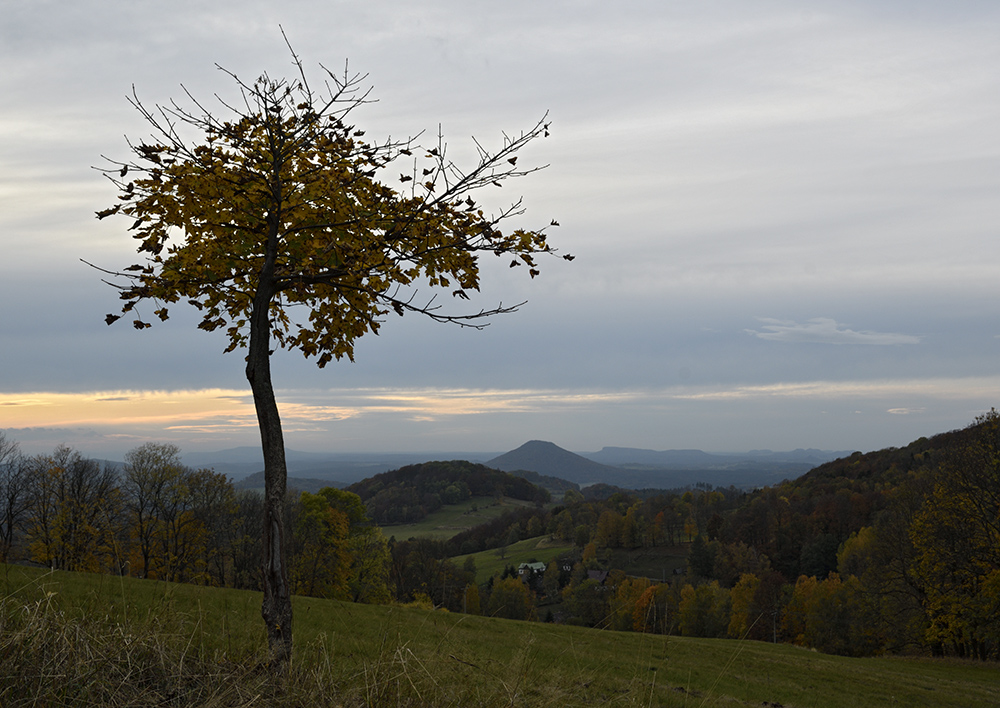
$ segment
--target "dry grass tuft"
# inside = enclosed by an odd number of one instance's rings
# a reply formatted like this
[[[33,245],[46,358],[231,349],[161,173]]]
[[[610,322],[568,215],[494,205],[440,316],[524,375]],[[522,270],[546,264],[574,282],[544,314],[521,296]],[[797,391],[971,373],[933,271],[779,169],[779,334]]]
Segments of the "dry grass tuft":
[[[213,657],[198,656],[183,637],[167,634],[150,626],[133,626],[68,616],[54,606],[51,593],[43,599],[25,605],[6,599],[0,609],[0,704],[13,708],[24,706],[195,706],[217,707],[272,704],[274,690],[261,666],[248,666]]]

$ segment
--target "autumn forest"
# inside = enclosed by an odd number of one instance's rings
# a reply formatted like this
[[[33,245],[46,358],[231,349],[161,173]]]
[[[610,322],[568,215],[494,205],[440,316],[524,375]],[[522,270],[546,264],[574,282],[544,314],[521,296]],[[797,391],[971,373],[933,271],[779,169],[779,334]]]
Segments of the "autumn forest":
[[[463,461],[427,463],[380,474],[345,489],[325,487],[317,493],[289,491],[283,508],[290,533],[289,572],[293,593],[367,603],[411,603],[458,612],[590,626],[602,629],[794,643],[830,653],[861,656],[892,653],[1000,660],[1000,413],[990,412],[965,429],[915,441],[907,447],[854,455],[819,466],[797,479],[752,491],[707,486],[670,490],[624,490],[606,485],[548,490],[521,477]],[[223,473],[184,467],[177,447],[148,443],[129,452],[121,466],[97,462],[64,447],[42,456],[21,456],[15,440],[0,439],[0,553],[4,562],[247,589],[260,589],[262,494],[237,488]],[[396,537],[397,524],[424,520],[452,505],[477,503],[502,505],[503,514],[447,538]],[[538,548],[532,563],[506,562],[508,548]],[[487,558],[500,558],[502,570],[487,574],[476,568]]]

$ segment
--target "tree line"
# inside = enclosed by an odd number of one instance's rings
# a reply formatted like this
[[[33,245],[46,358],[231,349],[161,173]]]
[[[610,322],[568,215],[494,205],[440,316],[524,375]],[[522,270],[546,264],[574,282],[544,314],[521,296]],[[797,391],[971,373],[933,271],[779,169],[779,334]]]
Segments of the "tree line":
[[[210,469],[193,469],[182,464],[179,450],[175,445],[150,443],[128,451],[122,466],[90,459],[63,445],[49,455],[22,456],[16,443],[0,433],[0,561],[28,562],[59,570],[121,574],[144,578],[261,590],[263,496],[254,490],[237,491],[227,477]],[[388,602],[391,598],[388,582],[389,558],[387,540],[370,520],[358,495],[327,487],[316,494],[288,494],[282,509],[290,534],[289,575],[294,593],[365,602]]]

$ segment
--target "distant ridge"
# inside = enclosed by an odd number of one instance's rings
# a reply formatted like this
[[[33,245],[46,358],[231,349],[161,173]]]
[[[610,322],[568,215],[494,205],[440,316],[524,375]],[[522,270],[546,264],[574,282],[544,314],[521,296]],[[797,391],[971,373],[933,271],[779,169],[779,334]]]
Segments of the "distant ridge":
[[[547,441],[532,440],[509,452],[439,453],[314,453],[286,449],[288,475],[298,480],[299,490],[310,491],[318,485],[343,487],[387,471],[435,460],[463,459],[488,465],[506,472],[526,472],[552,479],[530,479],[558,494],[565,489],[558,479],[580,486],[602,483],[629,489],[681,489],[700,483],[749,489],[796,478],[819,464],[852,454],[812,449],[799,449],[786,452],[755,450],[745,453],[709,453],[695,449],[657,450],[607,446],[596,452],[573,453]],[[184,463],[193,467],[210,467],[236,481],[260,472],[264,466],[260,449],[248,446],[213,452],[190,453],[183,456]],[[255,486],[255,478],[245,486]]]
[[[342,482],[326,479],[291,477],[287,477],[287,489],[302,492],[318,493],[322,488],[329,487],[342,488],[346,485]],[[234,483],[234,488],[238,490],[258,490],[263,491],[265,487],[264,472],[260,471],[250,475]]]
[[[615,466],[627,464],[653,466],[667,468],[709,468],[716,465],[727,464],[731,462],[730,458],[723,456],[710,454],[698,449],[687,449],[659,451],[644,449],[607,446],[595,453],[585,453],[585,457],[598,463]]]
[[[606,447],[597,453],[572,453],[550,442],[533,440],[516,449],[489,460],[486,465],[510,472],[523,470],[561,478],[581,485],[604,484],[631,490],[654,489],[681,489],[700,483],[723,487],[733,486],[745,489],[777,484],[783,480],[797,478],[820,463],[834,458],[835,454],[816,450],[797,450],[787,453],[760,450],[750,454],[712,454],[696,449],[658,451],[632,448]]]
[[[564,449],[551,442],[532,440],[513,450],[488,461],[487,466],[509,472],[524,470],[563,479],[584,485],[615,478],[622,472],[618,468],[598,463]]]
[[[455,459],[464,456],[471,461],[479,462],[496,455],[496,452],[462,453],[421,452],[417,453],[323,453],[307,452],[286,448],[286,462],[289,475],[299,478],[314,478],[341,487],[389,470],[438,459]],[[182,458],[185,464],[194,467],[207,467],[226,474],[235,481],[242,479],[263,470],[263,456],[260,447],[245,446],[212,452],[196,452],[184,454]]]
[[[584,452],[582,456],[605,465],[620,466],[638,465],[666,469],[711,469],[728,467],[749,462],[782,464],[787,463],[808,464],[814,466],[836,459],[849,456],[853,451],[827,451],[815,449],[800,449],[784,452],[777,452],[770,450],[755,450],[745,453],[709,453],[696,449],[678,449],[659,451],[645,449],[607,446],[594,453]]]

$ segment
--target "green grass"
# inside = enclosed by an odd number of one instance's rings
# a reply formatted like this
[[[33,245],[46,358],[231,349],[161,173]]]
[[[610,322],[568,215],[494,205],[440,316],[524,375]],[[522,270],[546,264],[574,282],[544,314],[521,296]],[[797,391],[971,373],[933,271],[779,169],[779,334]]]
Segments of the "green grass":
[[[410,524],[387,525],[382,527],[383,533],[388,537],[394,537],[398,540],[407,540],[411,538],[431,538],[441,540],[448,539],[461,532],[492,520],[513,509],[535,506],[530,502],[505,497],[498,501],[495,497],[475,497],[455,505],[446,505],[419,522]]]
[[[295,597],[295,654],[291,677],[282,691],[274,687],[257,662],[264,654],[264,637],[259,612],[260,594],[103,576],[42,571],[0,566],[3,602],[0,644],[0,704],[7,706],[52,705],[123,705],[438,706],[755,706],[779,704],[786,707],[981,706],[1000,704],[997,664],[906,658],[853,659],[828,656],[789,646],[751,642],[665,637],[493,619],[402,607],[377,607]]]
[[[522,563],[535,561],[547,563],[561,554],[573,549],[574,545],[551,540],[548,534],[518,542],[507,547],[502,558],[499,550],[495,549],[454,557],[453,562],[461,568],[467,558],[472,556],[475,560],[477,575],[477,583],[482,584],[495,574],[501,574],[507,566],[512,565],[516,568]]]

